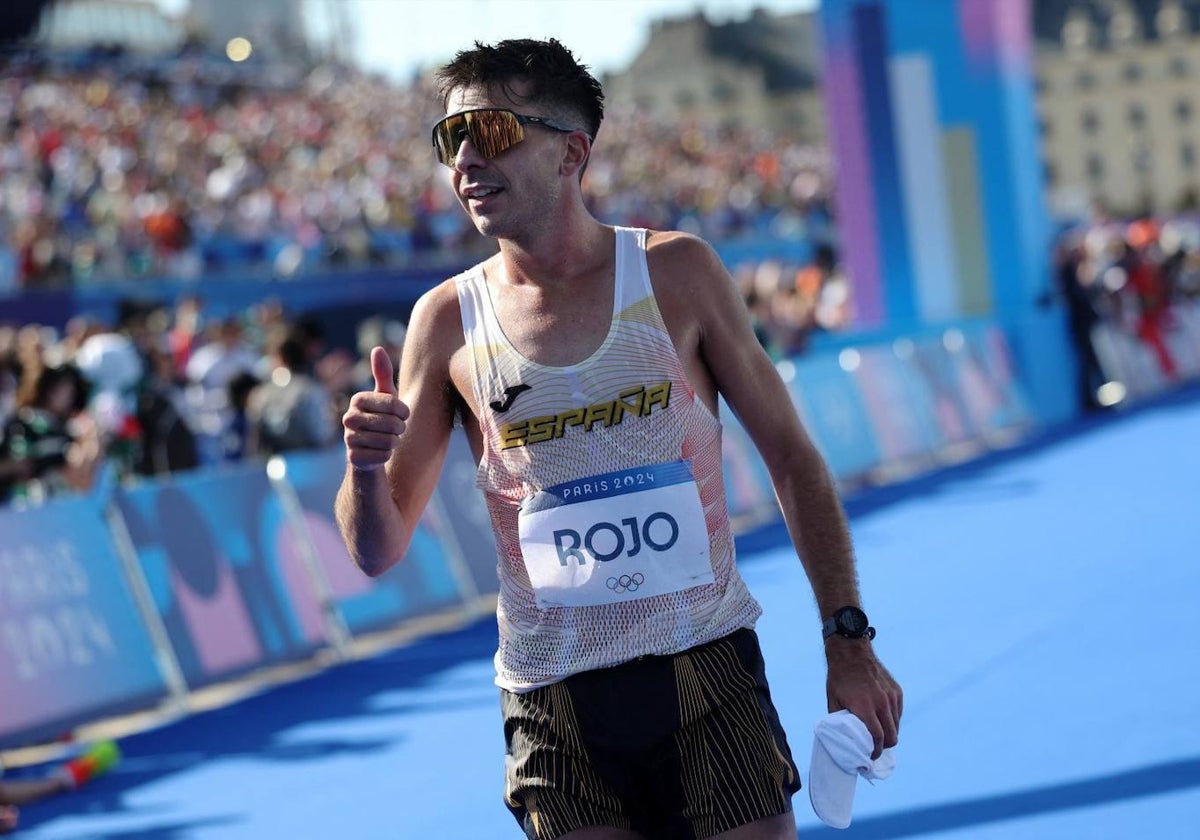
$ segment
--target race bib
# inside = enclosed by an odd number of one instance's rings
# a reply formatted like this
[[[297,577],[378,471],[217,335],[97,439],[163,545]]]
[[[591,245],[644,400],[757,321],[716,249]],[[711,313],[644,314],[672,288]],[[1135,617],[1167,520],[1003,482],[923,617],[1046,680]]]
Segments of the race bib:
[[[519,516],[519,537],[526,569],[539,607],[572,607],[608,604],[665,594],[713,582],[709,540],[698,490],[689,463],[678,461],[595,476],[547,488],[524,500]]]

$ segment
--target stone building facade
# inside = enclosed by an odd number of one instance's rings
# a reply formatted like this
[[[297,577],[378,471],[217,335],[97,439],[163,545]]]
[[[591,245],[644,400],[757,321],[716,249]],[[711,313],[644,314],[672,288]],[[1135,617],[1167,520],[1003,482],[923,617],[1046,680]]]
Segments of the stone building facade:
[[[1200,1],[1183,0],[1035,0],[1037,99],[1046,190],[1052,209],[1060,215],[1076,215],[1097,206],[1113,214],[1167,213],[1196,208],[1200,194]]]
[[[759,126],[796,140],[825,143],[824,110],[817,82],[820,70],[818,22],[814,13],[772,15],[760,9],[741,20],[715,23],[701,13],[686,17],[660,20],[652,25],[646,45],[625,71],[605,77],[606,94],[612,107],[631,106],[647,108],[667,119],[691,118],[718,125]]]

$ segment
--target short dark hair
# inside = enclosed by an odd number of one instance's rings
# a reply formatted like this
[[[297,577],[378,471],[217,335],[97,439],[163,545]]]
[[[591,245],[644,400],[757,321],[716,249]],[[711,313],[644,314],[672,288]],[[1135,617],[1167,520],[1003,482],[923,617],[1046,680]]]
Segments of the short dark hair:
[[[556,39],[507,39],[490,46],[476,40],[474,49],[458,52],[452,61],[441,68],[434,77],[445,106],[453,90],[472,86],[499,87],[513,98],[545,104],[553,109],[568,111],[585,122],[582,128],[594,139],[598,132],[604,111],[604,96],[601,84],[573,54]],[[510,85],[516,80],[525,80],[530,86],[527,96],[517,97]]]

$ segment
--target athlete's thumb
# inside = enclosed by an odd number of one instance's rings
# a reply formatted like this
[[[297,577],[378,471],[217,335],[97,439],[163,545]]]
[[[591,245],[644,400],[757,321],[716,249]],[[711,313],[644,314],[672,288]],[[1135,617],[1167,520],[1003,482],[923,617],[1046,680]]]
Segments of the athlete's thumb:
[[[377,346],[372,349],[370,358],[371,368],[373,374],[376,392],[390,394],[394,396],[398,394],[392,362],[386,350],[382,347]]]

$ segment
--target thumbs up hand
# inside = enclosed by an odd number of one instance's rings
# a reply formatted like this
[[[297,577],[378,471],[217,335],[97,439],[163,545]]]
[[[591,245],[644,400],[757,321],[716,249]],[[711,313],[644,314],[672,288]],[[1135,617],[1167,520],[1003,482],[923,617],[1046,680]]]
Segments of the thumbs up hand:
[[[392,362],[385,349],[378,346],[371,350],[370,362],[375,386],[373,391],[364,391],[354,394],[342,419],[348,461],[355,469],[367,471],[376,470],[386,464],[405,429],[405,422],[409,416],[409,408],[399,399]]]
[[[383,348],[378,346],[372,349],[370,358],[371,368],[375,383],[375,392],[396,396],[397,392],[392,362],[390,357]]]

